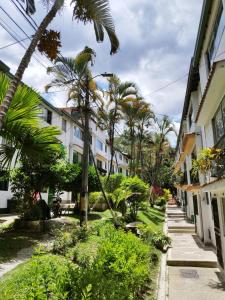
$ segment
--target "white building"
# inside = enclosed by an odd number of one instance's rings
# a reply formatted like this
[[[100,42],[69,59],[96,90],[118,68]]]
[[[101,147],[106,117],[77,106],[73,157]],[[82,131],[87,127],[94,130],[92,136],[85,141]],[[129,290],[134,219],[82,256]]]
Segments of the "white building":
[[[182,179],[177,186],[178,190],[178,195],[182,203],[183,207],[187,212],[187,217],[195,222],[196,226],[196,232],[205,244],[210,244],[214,246],[217,252],[218,260],[222,268],[224,268],[225,262],[225,177],[211,169],[211,175],[199,174],[198,178],[193,178],[192,170],[192,160],[198,156],[201,149],[210,147],[224,149],[225,145],[225,29],[225,0],[205,0],[203,6],[196,44],[193,58],[191,62],[180,131],[177,146],[177,153],[175,167],[175,172],[177,175],[179,170],[183,171]],[[224,176],[225,174],[225,165],[224,167]]]
[[[56,108],[44,99],[43,98],[40,107],[42,110],[41,118],[44,126],[51,125],[58,126],[61,131],[59,138],[65,148],[67,160],[71,163],[81,163],[83,154],[83,136],[82,127],[75,109],[69,108]],[[92,137],[91,142],[91,147],[96,164],[101,174],[105,174],[109,171],[110,161],[110,150],[107,141],[107,133],[99,127],[93,119],[90,122],[90,132]],[[113,173],[122,173],[127,176],[129,172],[129,164],[127,155],[118,151],[116,151],[113,161]],[[7,212],[8,205],[8,201],[12,196],[10,189],[10,183],[6,182],[0,182],[0,212]],[[63,201],[68,202],[74,201],[74,194],[66,192],[62,195]],[[10,77],[9,69],[5,64],[0,61],[0,71],[6,72]],[[43,193],[42,196],[47,202],[48,197],[48,193]]]

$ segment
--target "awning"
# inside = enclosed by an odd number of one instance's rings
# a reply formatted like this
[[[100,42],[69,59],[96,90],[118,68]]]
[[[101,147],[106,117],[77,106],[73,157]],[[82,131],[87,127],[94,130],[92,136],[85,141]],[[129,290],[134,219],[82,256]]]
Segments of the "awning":
[[[185,159],[185,155],[187,155],[183,152],[181,152],[179,158],[175,164],[174,170],[174,174],[175,174],[180,170],[181,166],[183,163]]]
[[[186,133],[184,134],[183,143],[183,152],[187,155],[191,154],[191,153],[193,149],[193,145],[194,147],[196,137],[195,133]]]

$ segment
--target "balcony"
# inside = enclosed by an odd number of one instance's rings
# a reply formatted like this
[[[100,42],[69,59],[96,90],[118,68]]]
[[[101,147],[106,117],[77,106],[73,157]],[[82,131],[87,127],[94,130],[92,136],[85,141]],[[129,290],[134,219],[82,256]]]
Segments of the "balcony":
[[[178,175],[176,176],[176,180],[175,187],[179,189],[186,190],[188,186],[187,174],[186,170],[184,173],[182,172]]]
[[[201,185],[200,186],[199,176],[198,174],[194,174],[192,168],[190,171],[190,179],[191,183],[192,184],[188,185],[187,190],[193,192],[198,191],[200,189]]]

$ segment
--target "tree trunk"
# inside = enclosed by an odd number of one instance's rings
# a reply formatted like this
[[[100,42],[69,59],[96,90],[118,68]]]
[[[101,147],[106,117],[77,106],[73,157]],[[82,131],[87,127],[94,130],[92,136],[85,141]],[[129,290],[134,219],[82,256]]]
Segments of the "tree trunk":
[[[87,225],[88,217],[88,178],[89,156],[89,148],[90,146],[89,141],[90,137],[89,126],[90,113],[89,94],[89,80],[87,75],[86,77],[86,91],[85,104],[83,113],[84,119],[84,143],[83,152],[82,173],[82,184],[81,188],[80,209],[80,226],[82,226]]]
[[[64,2],[64,0],[56,0],[54,4],[51,9],[45,17],[41,23],[32,39],[30,44],[24,55],[12,80],[9,86],[8,90],[4,99],[0,107],[0,130],[2,129],[3,123],[4,118],[11,104],[13,97],[22,78],[25,71],[29,64],[38,42],[46,29],[56,15],[58,11],[62,6]]]

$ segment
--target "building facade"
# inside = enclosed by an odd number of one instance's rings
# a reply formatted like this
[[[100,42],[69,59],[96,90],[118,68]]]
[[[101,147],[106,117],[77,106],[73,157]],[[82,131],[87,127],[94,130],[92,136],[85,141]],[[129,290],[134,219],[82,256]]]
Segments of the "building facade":
[[[196,232],[203,242],[207,245],[211,245],[215,248],[220,266],[224,269],[225,263],[225,166],[224,164],[224,174],[219,173],[213,168],[207,173],[193,171],[194,162],[199,156],[202,150],[207,148],[218,149],[225,149],[225,0],[204,0],[197,38],[193,57],[191,61],[181,124],[176,151],[175,173],[177,177],[177,194],[183,208],[187,213],[187,217],[196,224]]]
[[[61,133],[59,137],[58,137],[64,147],[66,155],[66,159],[71,163],[81,163],[83,155],[83,146],[84,148],[82,127],[76,110],[72,108],[58,108],[53,106],[49,102],[42,98],[42,101],[40,105],[41,112],[40,116],[43,126],[53,125],[59,127]],[[97,124],[93,118],[90,120],[91,148],[95,162],[98,168],[99,172],[103,175],[109,172],[111,156],[109,146],[107,142],[107,132],[101,129]],[[128,155],[119,151],[115,151],[113,162],[113,166],[112,173],[123,173],[126,177],[129,173],[129,162]],[[12,198],[12,194],[10,188],[10,182],[0,181],[0,212],[7,211],[8,204],[8,200]],[[62,196],[63,202],[74,202],[74,196],[69,192],[64,192]],[[12,76],[8,67],[4,63],[0,61],[0,71]],[[47,201],[48,197],[48,193],[42,193],[42,197]],[[92,158],[90,156],[90,164],[93,164]],[[0,143],[4,142],[0,136]]]

